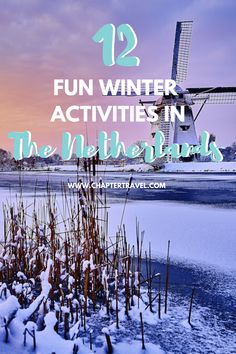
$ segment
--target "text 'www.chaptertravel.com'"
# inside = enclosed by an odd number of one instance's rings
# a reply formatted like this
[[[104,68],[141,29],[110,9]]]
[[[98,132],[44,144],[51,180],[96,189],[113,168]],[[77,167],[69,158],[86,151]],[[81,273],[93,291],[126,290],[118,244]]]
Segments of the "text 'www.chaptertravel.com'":
[[[152,182],[148,183],[140,182],[136,182],[131,183],[125,182],[93,182],[89,183],[83,182],[68,182],[68,188],[71,189],[91,189],[89,188],[98,189],[108,189],[106,188],[115,189],[166,189],[166,183],[164,182]]]

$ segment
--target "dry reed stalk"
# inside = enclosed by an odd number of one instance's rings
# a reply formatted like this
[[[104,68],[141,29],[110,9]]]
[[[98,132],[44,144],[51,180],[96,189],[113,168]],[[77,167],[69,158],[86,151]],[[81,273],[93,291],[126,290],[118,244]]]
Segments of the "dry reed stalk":
[[[164,310],[165,314],[167,314],[167,310],[168,296],[169,277],[169,273],[170,259],[169,253],[170,251],[170,239],[168,242],[167,256],[166,265],[166,272],[165,289],[165,306]]]

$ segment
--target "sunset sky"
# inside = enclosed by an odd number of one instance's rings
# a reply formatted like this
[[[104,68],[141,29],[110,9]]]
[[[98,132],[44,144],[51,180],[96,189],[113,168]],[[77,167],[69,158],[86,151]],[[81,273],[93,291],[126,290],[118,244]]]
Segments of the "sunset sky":
[[[167,0],[153,0],[145,1],[123,0],[96,1],[86,0],[59,0],[55,1],[43,0],[0,0],[1,9],[0,14],[0,117],[1,121],[0,138],[0,147],[11,150],[13,142],[7,137],[8,131],[31,131],[34,139],[40,144],[44,143],[59,146],[62,132],[85,133],[84,125],[80,123],[50,123],[49,120],[55,105],[60,104],[66,107],[72,104],[104,105],[115,104],[138,104],[138,98],[101,97],[98,91],[93,97],[53,97],[53,79],[58,78],[94,79],[137,78],[166,79],[170,78],[171,67],[176,21],[185,20],[193,20],[193,30],[187,79],[182,87],[227,86],[236,86],[235,64],[236,48],[236,26],[235,22],[236,8],[236,0],[181,0],[177,1]],[[138,38],[138,44],[134,52],[140,59],[140,67],[124,68],[118,66],[106,67],[101,62],[101,45],[94,43],[91,38],[101,26],[107,23],[118,25],[128,22],[134,29]],[[208,105],[201,114],[197,124],[198,135],[203,129],[215,133],[220,146],[230,145],[236,138],[236,105]],[[130,124],[96,124],[90,123],[88,129],[90,142],[94,144],[97,131],[117,129],[124,140],[131,143],[138,140],[147,140],[150,134],[150,127],[148,123]]]

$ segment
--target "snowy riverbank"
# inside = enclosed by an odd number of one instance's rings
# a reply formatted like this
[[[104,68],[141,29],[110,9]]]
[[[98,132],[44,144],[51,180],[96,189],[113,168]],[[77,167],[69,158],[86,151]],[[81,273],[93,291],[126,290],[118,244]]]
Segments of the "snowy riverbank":
[[[162,172],[171,173],[222,173],[229,172],[236,173],[236,162],[219,162],[221,163],[213,162],[189,162],[185,163],[177,162],[175,163],[169,162],[162,167],[160,171],[156,171],[155,173],[164,173]],[[106,164],[96,166],[96,170],[99,172],[154,172],[154,168],[152,165],[143,163],[136,164],[116,165],[112,165],[104,163]],[[64,171],[77,172],[77,165],[57,165],[55,166],[49,166],[49,170],[54,171]]]

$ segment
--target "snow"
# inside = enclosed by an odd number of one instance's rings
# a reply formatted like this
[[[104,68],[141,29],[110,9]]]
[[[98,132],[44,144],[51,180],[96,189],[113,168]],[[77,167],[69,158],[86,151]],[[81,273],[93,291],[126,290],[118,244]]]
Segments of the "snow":
[[[26,329],[32,332],[32,331],[37,329],[37,325],[33,322],[32,321],[28,321],[26,325],[25,324],[25,329]],[[46,321],[46,316],[45,319]]]
[[[136,164],[132,164],[118,165],[113,165],[104,163],[104,164],[96,166],[96,170],[100,172],[105,172],[103,171],[110,172],[127,172],[131,171],[144,172],[153,171],[153,169],[152,165],[143,163]],[[50,170],[55,171],[75,172],[79,169],[77,169],[77,165],[52,165],[54,166],[50,166]]]
[[[48,312],[44,318],[45,328],[41,331],[37,331],[37,325],[33,322],[29,320],[25,326],[22,325],[22,320],[29,316],[18,316],[18,312],[16,318],[11,323],[9,327],[9,342],[4,344],[4,338],[5,332],[0,331],[1,349],[1,353],[7,354],[12,352],[27,353],[31,352],[33,345],[32,337],[26,332],[26,346],[22,346],[24,329],[27,329],[31,333],[35,330],[36,346],[36,353],[50,354],[54,352],[58,354],[72,353],[74,345],[76,343],[79,347],[79,352],[83,354],[92,353],[86,345],[78,338],[74,340],[64,340],[61,336],[56,333],[54,328],[57,321],[55,314],[52,312]],[[4,318],[8,319],[12,317],[16,311],[27,312],[27,309],[19,310],[19,304],[15,296],[10,296],[0,304],[0,311],[2,323]],[[135,349],[135,353],[143,353],[141,346],[141,342],[136,340],[136,341],[123,342],[114,345],[114,353],[123,354],[129,350],[130,346]],[[164,353],[159,347],[158,345],[147,343],[145,353],[156,354]],[[106,351],[106,345],[104,339],[104,346],[96,348],[96,353],[104,354]],[[78,322],[70,331],[70,335],[73,336],[78,332]],[[101,333],[106,334],[110,334],[110,330],[107,326],[101,329]],[[91,328],[89,333],[93,335],[93,331]],[[134,308],[134,312],[138,311]]]
[[[4,320],[8,321],[18,310],[20,306],[16,297],[12,295],[10,295],[6,300],[1,302],[0,305],[0,326],[3,326],[4,324]]]
[[[235,233],[236,225],[235,210],[219,208],[201,205],[197,205],[160,201],[131,201],[127,203],[124,218],[124,222],[126,226],[126,231],[130,244],[136,244],[136,235],[135,230],[136,218],[139,222],[141,230],[145,230],[144,245],[144,249],[148,249],[149,242],[151,242],[153,256],[166,256],[166,253],[168,240],[171,240],[171,257],[184,260],[213,265],[226,269],[236,269],[236,242]],[[110,219],[109,231],[110,235],[114,236],[120,221],[123,209],[123,204],[112,204],[109,210],[109,221]]]
[[[22,280],[26,280],[27,278],[23,272],[18,271],[17,273],[17,277]]]
[[[83,260],[82,265],[83,272],[84,272],[89,268],[91,270],[93,270],[95,267],[93,261],[93,256],[92,253],[90,256],[90,260]]]
[[[21,283],[19,284],[14,284],[14,282],[12,288],[14,289],[16,294],[18,294],[22,293],[23,289],[23,285]]]
[[[71,171],[76,171],[74,172],[78,171],[77,165],[75,164],[67,165],[63,165],[64,164],[60,165],[52,165],[47,167],[48,170],[48,168],[52,171],[66,171],[70,172]]]
[[[153,353],[158,354],[163,354],[164,352],[159,348],[151,343],[149,343],[145,344],[145,350],[142,350],[141,346],[140,348],[140,342],[136,341],[132,341],[128,343],[120,343],[116,344],[115,349],[115,353],[125,354],[129,352],[132,347],[132,352],[136,354],[149,354]]]
[[[37,352],[40,353],[44,354],[49,354],[54,352],[58,354],[72,353],[74,343],[71,341],[67,341],[65,340],[59,335],[55,332],[54,327],[57,321],[55,316],[53,312],[49,313],[45,316],[45,323],[46,327],[43,331],[39,331],[36,333],[37,343],[38,343],[37,348]]]
[[[162,172],[236,172],[236,162],[232,161],[232,162],[221,161],[223,162],[169,162],[165,164],[164,168],[162,168]],[[100,172],[127,172],[131,171],[140,172],[146,172],[153,171],[154,167],[150,164],[142,163],[133,164],[117,165],[113,165],[104,163],[104,164],[96,166],[96,170]],[[72,165],[55,165],[49,166],[49,170],[56,172],[74,172],[78,171],[77,165],[76,164]],[[45,167],[44,170],[48,171],[48,167]],[[39,170],[42,171],[43,167]],[[31,172],[37,172],[35,170]]]
[[[142,314],[143,318],[143,322],[152,325],[156,325],[159,320],[158,317],[158,313],[154,313],[150,312],[146,304],[141,300],[143,299],[139,299],[139,302],[137,296],[135,296],[133,297],[134,303],[134,307],[133,305],[130,311],[129,310],[129,315],[131,319],[135,321],[140,322],[140,311]],[[120,312],[120,321],[125,320],[125,310],[123,307]]]
[[[171,239],[171,259],[178,258],[216,265],[225,269],[236,269],[235,258],[236,243],[235,236],[235,211],[231,209],[223,209],[201,205],[182,204],[174,202],[153,201],[127,202],[124,218],[128,240],[136,245],[135,224],[138,217],[141,230],[145,230],[144,249],[148,249],[148,242],[152,241],[152,255],[166,255],[167,241]],[[193,328],[188,324],[187,320],[189,303],[179,304],[178,299],[173,300],[178,304],[171,306],[168,315],[159,320],[157,312],[151,313],[147,307],[146,294],[142,292],[142,300],[138,301],[134,295],[134,305],[129,312],[129,319],[124,312],[124,304],[119,300],[119,310],[120,330],[115,329],[114,317],[107,317],[106,308],[102,307],[95,317],[87,318],[88,327],[86,335],[93,332],[92,324],[98,333],[100,330],[101,346],[94,343],[93,350],[100,354],[106,354],[105,332],[110,334],[115,354],[125,354],[131,350],[135,353],[156,354],[164,353],[159,346],[160,338],[172,348],[176,346],[176,352],[181,352],[181,347],[186,340],[185,352],[197,352],[203,344],[206,352],[221,353],[222,347],[228,354],[235,343],[230,330],[225,330],[224,326],[215,322],[214,315],[209,309],[194,306],[192,318]],[[0,321],[3,326],[5,318],[14,317],[9,326],[9,343],[4,343],[5,333],[4,327],[0,328],[0,352],[4,354],[15,352],[24,354],[32,352],[32,338],[27,336],[26,347],[23,346],[23,333],[26,328],[30,331],[36,329],[36,354],[50,354],[54,352],[58,354],[72,353],[74,344],[79,345],[79,353],[86,354],[91,353],[88,342],[84,341],[86,334],[82,338],[80,326],[80,322],[75,323],[70,330],[70,335],[73,340],[64,340],[54,329],[56,318],[54,313],[50,312],[44,318],[45,327],[40,329],[32,320],[31,316],[37,308],[42,309],[42,304],[48,297],[51,287],[50,281],[53,263],[49,258],[45,264],[46,270],[40,274],[41,284],[41,292],[27,309],[19,308],[18,299],[7,291],[5,295],[6,284],[0,284],[0,293],[2,297],[0,301]],[[109,235],[114,236],[120,221],[123,209],[123,203],[110,205],[110,230]],[[141,350],[140,322],[140,311],[142,312],[145,329],[145,351]],[[15,290],[21,292],[29,282],[23,272],[17,274],[19,281],[28,281],[24,284],[15,283]],[[105,296],[109,297],[108,275],[105,268],[102,275],[103,286],[108,289]],[[83,270],[94,267],[92,257],[83,263]],[[138,272],[135,276],[135,286],[138,286]],[[69,312],[68,307],[62,307],[62,312]],[[73,283],[74,279],[68,277],[69,284]],[[115,308],[114,299],[111,307]],[[174,301],[170,298],[170,302]]]
[[[163,169],[162,168],[162,172],[236,172],[236,162],[227,162],[221,161],[223,162],[186,162],[166,163]]]
[[[50,259],[48,259],[47,263],[47,267],[45,272],[42,272],[40,276],[41,279],[42,293],[43,296],[47,297],[51,288],[51,285],[48,280],[49,280],[50,272],[53,265],[53,261]]]
[[[115,171],[126,172],[132,171],[139,172],[146,172],[153,171],[153,166],[149,164],[139,163],[141,164],[129,164],[119,167],[115,167],[114,169]],[[107,170],[110,171],[110,166],[107,166]]]
[[[137,307],[137,298],[134,299],[135,303],[134,307],[130,310],[130,319],[122,315],[123,309],[120,310],[120,327],[118,331],[115,327],[115,322],[111,323],[108,318],[102,320],[99,316],[88,318],[88,326],[92,323],[97,327],[99,322],[109,323],[100,329],[100,345],[97,345],[95,340],[93,340],[93,352],[100,354],[106,354],[106,350],[105,333],[110,335],[115,354],[127,354],[131,349],[134,353],[147,354],[161,354],[165,353],[157,343],[161,337],[162,342],[171,349],[166,352],[187,353],[199,352],[199,350],[204,344],[205,352],[222,353],[221,349],[224,348],[224,353],[231,353],[234,347],[235,339],[231,331],[225,331],[220,323],[215,323],[214,317],[210,314],[209,309],[194,305],[191,321],[192,326],[189,325],[187,320],[188,310],[188,304],[179,302],[178,298],[173,299],[171,295],[169,301],[172,305],[169,309],[168,315],[161,314],[161,319],[158,319],[156,313],[152,313],[148,310],[144,308],[145,304],[140,300],[140,308]],[[4,331],[0,329],[1,353],[6,354],[14,352],[23,354],[32,353],[33,345],[33,340],[27,333],[26,340],[26,346],[23,346],[23,333],[26,328],[31,332],[35,329],[36,343],[36,348],[35,353],[40,354],[50,354],[54,352],[58,354],[72,353],[74,344],[77,344],[79,348],[79,353],[86,354],[92,353],[89,349],[89,342],[84,341],[81,337],[76,338],[79,328],[79,321],[72,327],[70,333],[74,340],[64,340],[61,336],[57,334],[54,328],[57,320],[54,313],[50,312],[44,317],[45,328],[39,331],[35,323],[31,321],[27,322],[26,326],[22,326],[14,320],[12,322],[9,327],[9,343],[4,343]],[[140,310],[142,310],[144,322],[144,326],[145,350],[142,350],[141,339],[141,334],[131,336],[134,330],[140,333],[140,322],[139,318]],[[16,302],[11,297],[12,305],[6,299],[3,303],[8,303],[7,307],[13,309]],[[151,344],[147,338],[151,330],[153,331],[153,341]],[[88,334],[94,335],[93,327],[88,327]],[[119,334],[124,336],[122,341],[119,340]],[[215,326],[220,335],[216,337]],[[146,298],[147,294],[143,293],[141,297]]]

